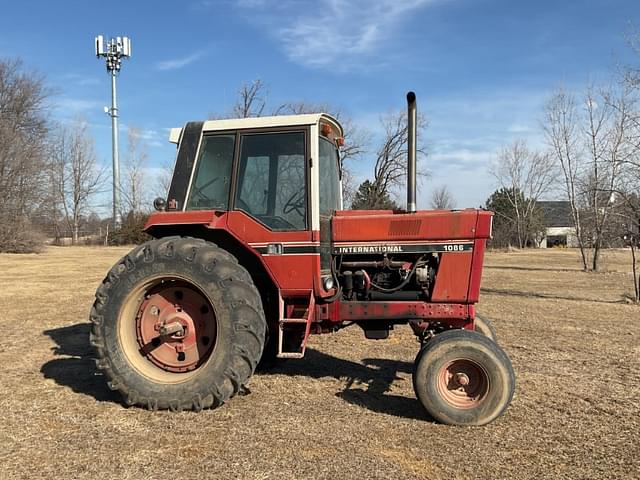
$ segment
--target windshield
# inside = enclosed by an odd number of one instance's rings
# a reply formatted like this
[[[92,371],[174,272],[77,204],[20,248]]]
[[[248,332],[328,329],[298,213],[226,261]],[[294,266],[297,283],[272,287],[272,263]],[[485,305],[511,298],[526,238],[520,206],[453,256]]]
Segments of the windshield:
[[[202,143],[194,177],[186,209],[195,210],[210,209],[227,210],[235,141],[235,135],[220,135],[204,137]]]
[[[319,137],[319,199],[320,233],[320,261],[322,274],[329,273],[331,262],[331,229],[330,224],[331,216],[341,207],[339,176],[339,161],[338,150],[336,144],[324,137]]]
[[[320,137],[319,148],[320,191],[319,207],[321,215],[332,215],[334,211],[340,209],[339,162],[338,150],[336,144],[324,137]]]

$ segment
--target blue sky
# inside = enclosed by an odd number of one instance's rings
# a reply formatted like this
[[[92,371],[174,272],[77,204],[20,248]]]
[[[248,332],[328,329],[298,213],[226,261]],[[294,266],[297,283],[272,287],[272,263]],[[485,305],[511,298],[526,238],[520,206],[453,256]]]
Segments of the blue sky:
[[[118,82],[121,123],[141,128],[150,153],[150,169],[173,161],[176,148],[167,143],[167,128],[183,125],[186,121],[206,118],[211,112],[228,112],[241,82],[260,78],[268,85],[270,105],[296,100],[337,105],[377,139],[380,115],[404,107],[404,93],[413,89],[418,95],[418,107],[430,122],[424,138],[430,153],[425,165],[433,175],[419,190],[419,206],[426,207],[431,189],[440,184],[448,185],[460,207],[481,205],[496,186],[487,169],[497,150],[519,136],[537,147],[543,144],[539,123],[542,106],[552,90],[561,85],[578,92],[588,82],[608,81],[613,71],[621,65],[640,62],[625,42],[625,36],[640,20],[640,2],[632,0],[557,1],[471,0],[331,0],[297,1],[237,0],[62,2],[24,0],[3,2],[0,24],[0,57],[21,57],[29,68],[42,72],[57,91],[55,116],[62,121],[81,115],[89,121],[101,162],[110,164],[110,121],[101,108],[110,103],[110,86],[103,62],[92,55],[95,34],[131,36],[134,56],[124,66]],[[374,146],[354,167],[360,179],[371,173]],[[126,148],[124,130],[120,130],[122,147]]]

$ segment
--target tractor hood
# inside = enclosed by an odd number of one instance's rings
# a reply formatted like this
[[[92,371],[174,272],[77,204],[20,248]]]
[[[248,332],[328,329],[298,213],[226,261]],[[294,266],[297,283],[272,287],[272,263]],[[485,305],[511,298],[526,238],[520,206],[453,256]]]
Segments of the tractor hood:
[[[396,241],[430,241],[443,240],[447,241],[485,239],[491,236],[492,212],[479,209],[465,209],[456,211],[442,210],[430,210],[411,213],[397,212],[385,210],[361,211],[337,211],[332,221],[332,242],[387,242],[392,243]]]

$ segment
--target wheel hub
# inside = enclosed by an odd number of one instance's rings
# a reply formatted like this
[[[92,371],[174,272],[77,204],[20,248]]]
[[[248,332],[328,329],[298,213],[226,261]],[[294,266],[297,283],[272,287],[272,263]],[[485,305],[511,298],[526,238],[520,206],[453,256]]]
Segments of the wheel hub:
[[[487,373],[478,363],[465,359],[456,359],[443,366],[440,370],[438,375],[437,388],[442,398],[454,407],[462,409],[472,408],[478,405],[486,396],[489,390],[489,378]]]
[[[176,338],[182,338],[185,336],[186,328],[180,321],[174,321],[168,324],[164,323],[160,323],[156,324],[154,328],[159,332],[160,336],[173,336]]]
[[[469,385],[470,380],[468,376],[464,373],[457,373],[455,376],[455,380],[459,385],[464,387],[465,386]]]
[[[216,330],[214,313],[207,299],[193,287],[175,282],[165,282],[149,290],[138,310],[136,318],[136,332],[140,353],[157,366],[167,371],[176,373],[192,371],[197,368],[209,357],[215,342]]]

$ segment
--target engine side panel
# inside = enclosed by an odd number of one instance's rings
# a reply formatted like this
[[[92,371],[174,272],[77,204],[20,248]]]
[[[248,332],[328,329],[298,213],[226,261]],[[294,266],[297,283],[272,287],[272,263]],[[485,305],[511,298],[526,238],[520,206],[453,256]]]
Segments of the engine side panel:
[[[431,298],[431,302],[454,302],[465,303],[469,300],[468,295],[469,280],[471,271],[473,252],[463,252],[461,253],[445,253],[441,254],[435,282]]]

